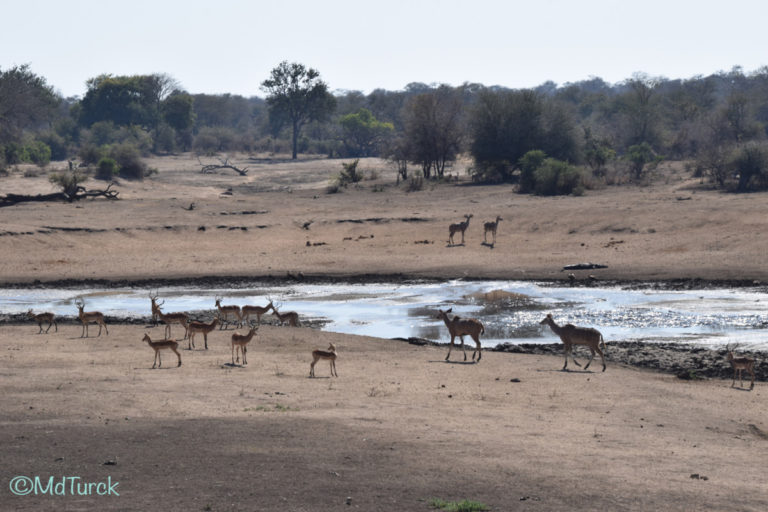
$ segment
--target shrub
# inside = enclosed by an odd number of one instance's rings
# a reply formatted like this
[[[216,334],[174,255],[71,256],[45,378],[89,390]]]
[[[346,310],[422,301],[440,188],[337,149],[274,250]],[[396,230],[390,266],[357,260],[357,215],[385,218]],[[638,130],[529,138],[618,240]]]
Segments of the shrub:
[[[730,166],[738,178],[737,191],[741,192],[761,190],[766,190],[768,187],[768,147],[757,143],[748,143],[734,153],[731,159]]]
[[[81,183],[88,179],[86,176],[78,171],[67,171],[59,173],[54,173],[48,178],[51,182],[59,186],[65,194],[69,197],[70,201],[74,200],[74,198]]]
[[[107,157],[100,159],[98,165],[98,169],[96,175],[97,179],[107,180],[111,180],[117,175],[119,171],[119,167],[117,163],[114,159]]]
[[[40,167],[44,167],[50,163],[51,159],[51,150],[48,145],[41,141],[36,141],[26,147],[29,160]]]
[[[336,178],[338,185],[344,187],[351,183],[359,183],[363,178],[363,173],[358,171],[357,167],[359,163],[359,159],[349,163],[342,162],[343,169]]]
[[[78,152],[78,156],[82,162],[89,166],[97,163],[109,153],[109,146],[98,146],[90,143],[82,145]]]
[[[535,186],[535,171],[542,165],[546,158],[546,154],[540,150],[532,150],[524,154],[518,162],[521,170],[520,181],[520,193],[528,193],[534,190]]]
[[[566,162],[550,158],[548,158],[543,161],[541,166],[534,171],[534,192],[539,195],[567,195],[573,193],[576,189],[582,196],[583,190],[581,172],[577,167],[571,165]]]
[[[119,176],[129,179],[143,180],[148,173],[148,168],[141,160],[141,156],[139,150],[134,146],[130,144],[122,144],[111,147],[110,155],[117,163],[119,167]]]

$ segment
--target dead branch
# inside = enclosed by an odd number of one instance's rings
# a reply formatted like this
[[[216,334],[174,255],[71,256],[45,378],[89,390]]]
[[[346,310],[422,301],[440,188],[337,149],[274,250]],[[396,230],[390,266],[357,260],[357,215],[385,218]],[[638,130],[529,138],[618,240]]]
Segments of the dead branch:
[[[10,206],[24,202],[42,202],[61,201],[72,202],[91,197],[104,197],[110,200],[118,200],[119,192],[111,189],[111,187],[116,184],[112,181],[106,189],[95,189],[87,190],[81,186],[77,187],[76,192],[72,195],[62,192],[47,194],[30,195],[16,194],[8,194],[0,198],[0,207]]]
[[[216,171],[220,169],[230,169],[235,171],[242,176],[246,176],[249,168],[239,168],[229,163],[229,158],[223,159],[219,158],[220,164],[203,164],[198,157],[198,161],[202,167],[201,169],[201,173],[210,173]]]

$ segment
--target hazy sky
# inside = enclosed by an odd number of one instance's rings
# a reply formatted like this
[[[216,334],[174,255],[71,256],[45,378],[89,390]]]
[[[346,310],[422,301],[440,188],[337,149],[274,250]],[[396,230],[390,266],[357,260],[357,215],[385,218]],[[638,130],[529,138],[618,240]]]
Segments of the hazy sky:
[[[768,47],[765,26],[768,8],[766,0],[650,0],[636,1],[588,0],[472,1],[394,0],[375,2],[359,0],[198,1],[128,0],[0,0],[0,70],[24,63],[66,97],[86,93],[85,80],[106,73],[117,75],[168,73],[191,93],[227,93],[263,97],[260,84],[279,61],[299,62],[318,69],[331,90],[399,90],[411,82],[458,84],[472,82],[516,88],[534,87],[548,80],[561,84],[598,76],[613,84],[640,72],[670,78],[688,78],[742,66],[748,73],[768,64]]]

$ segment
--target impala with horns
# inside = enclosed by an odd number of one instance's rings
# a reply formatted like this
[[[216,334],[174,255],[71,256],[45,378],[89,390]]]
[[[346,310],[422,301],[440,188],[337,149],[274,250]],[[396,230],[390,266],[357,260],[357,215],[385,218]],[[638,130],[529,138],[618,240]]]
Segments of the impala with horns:
[[[272,309],[273,311],[273,302],[271,299],[265,307],[257,306],[246,305],[241,308],[241,319],[243,323],[250,323],[250,315],[255,314],[257,318],[257,324],[260,324],[261,317]]]
[[[272,310],[274,314],[278,319],[282,327],[284,322],[288,322],[290,326],[294,327],[298,327],[299,323],[299,317],[298,313],[293,311],[282,313],[278,312],[277,306],[273,306]]]
[[[236,328],[242,325],[242,319],[241,308],[236,305],[231,305],[221,306],[221,297],[215,296],[215,306],[218,310],[220,325],[220,329],[223,329],[225,325],[231,324],[230,318],[235,319]]]
[[[75,304],[78,309],[78,315],[83,327],[81,337],[88,337],[88,326],[92,323],[99,323],[99,332],[97,337],[101,335],[102,327],[103,326],[107,335],[109,334],[107,326],[105,322],[103,313],[97,311],[89,312],[84,312],[85,303],[82,298],[75,299]]]

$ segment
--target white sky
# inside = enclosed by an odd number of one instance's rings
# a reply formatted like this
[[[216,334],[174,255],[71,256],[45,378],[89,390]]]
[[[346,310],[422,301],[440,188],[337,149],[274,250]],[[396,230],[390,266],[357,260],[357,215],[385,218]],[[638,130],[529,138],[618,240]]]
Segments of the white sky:
[[[159,0],[0,0],[0,70],[26,63],[64,96],[85,95],[87,79],[106,73],[117,75],[168,73],[191,93],[231,93],[246,96],[264,96],[260,84],[279,61],[299,62],[317,69],[332,90],[400,90],[410,82],[458,84],[472,82],[516,88],[534,87],[548,80],[561,84],[597,76],[613,84],[640,72],[668,78],[691,78],[741,66],[748,73],[768,64],[766,26],[768,3],[764,0],[644,0],[631,2],[618,0],[462,0],[390,0],[375,2],[360,0],[167,1]]]

